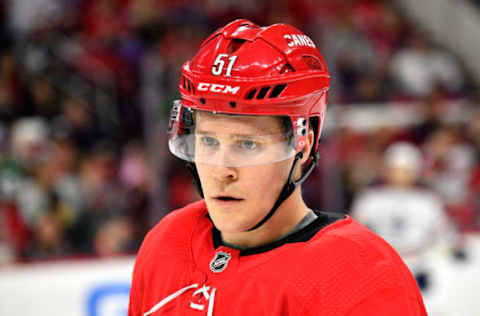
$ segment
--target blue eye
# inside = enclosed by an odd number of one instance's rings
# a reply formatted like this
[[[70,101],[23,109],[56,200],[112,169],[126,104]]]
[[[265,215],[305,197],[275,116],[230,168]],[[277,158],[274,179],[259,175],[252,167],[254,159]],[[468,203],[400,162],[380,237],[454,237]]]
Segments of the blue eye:
[[[249,151],[253,151],[257,150],[259,146],[258,145],[255,141],[249,140],[242,140],[237,142],[237,146],[242,150]]]
[[[214,138],[209,136],[204,136],[202,137],[201,138],[202,144],[209,147],[213,147],[218,145],[218,141]]]

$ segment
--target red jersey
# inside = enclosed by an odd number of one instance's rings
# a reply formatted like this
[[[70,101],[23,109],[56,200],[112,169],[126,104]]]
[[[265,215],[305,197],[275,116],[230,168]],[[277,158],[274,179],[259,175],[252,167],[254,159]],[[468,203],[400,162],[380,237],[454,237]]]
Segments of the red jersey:
[[[189,205],[168,215],[148,233],[139,251],[134,270],[128,316],[191,315],[223,316],[268,315],[333,315],[338,316],[371,315],[426,315],[421,295],[413,276],[395,251],[382,239],[348,216],[342,215],[337,217],[319,212],[317,219],[299,231],[271,244],[248,250],[237,250],[222,245],[220,235],[209,218],[205,203],[201,201]]]

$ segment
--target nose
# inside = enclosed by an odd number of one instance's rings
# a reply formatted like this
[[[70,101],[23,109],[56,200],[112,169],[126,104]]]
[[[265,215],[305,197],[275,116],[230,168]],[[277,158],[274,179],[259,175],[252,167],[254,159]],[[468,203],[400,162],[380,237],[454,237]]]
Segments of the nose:
[[[213,174],[213,176],[217,181],[222,182],[232,182],[238,179],[238,172],[237,168],[233,167],[229,167],[220,165],[215,165],[212,170]]]
[[[238,177],[238,169],[232,165],[235,165],[232,160],[232,155],[225,150],[219,150],[215,156],[212,160],[213,166],[213,174],[215,178],[219,181],[235,181]]]

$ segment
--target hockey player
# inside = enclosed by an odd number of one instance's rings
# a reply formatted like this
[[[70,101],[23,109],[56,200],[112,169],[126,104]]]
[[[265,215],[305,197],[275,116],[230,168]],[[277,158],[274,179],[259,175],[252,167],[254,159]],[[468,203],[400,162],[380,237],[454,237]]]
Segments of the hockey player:
[[[146,236],[135,261],[128,316],[168,315],[350,315],[426,315],[421,295],[413,277],[398,255],[385,241],[347,216],[310,210],[302,200],[300,185],[309,175],[318,159],[318,145],[325,113],[330,80],[324,60],[310,38],[293,27],[282,23],[262,28],[246,20],[237,20],[218,30],[205,40],[196,56],[183,65],[180,86],[181,99],[174,104],[171,115],[169,147],[173,154],[187,161],[204,199],[168,214]]]
[[[423,164],[423,157],[421,151],[408,142],[398,142],[389,146],[384,154],[385,174],[385,185],[368,189],[357,197],[353,205],[352,217],[378,234],[392,245],[416,276],[421,289],[427,290],[427,275],[423,266],[427,258],[436,252],[444,252],[448,249],[456,250],[455,245],[458,241],[454,228],[449,221],[439,197],[432,192],[416,185],[420,177]]]

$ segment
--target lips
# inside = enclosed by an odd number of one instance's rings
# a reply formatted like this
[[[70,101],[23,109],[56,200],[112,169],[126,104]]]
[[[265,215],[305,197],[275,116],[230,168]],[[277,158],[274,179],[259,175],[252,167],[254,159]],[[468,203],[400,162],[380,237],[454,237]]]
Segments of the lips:
[[[224,201],[239,201],[243,200],[243,199],[231,196],[223,195],[219,195],[221,196],[215,196],[214,198],[215,200]]]
[[[234,205],[244,200],[244,199],[236,195],[225,193],[221,192],[223,193],[220,193],[212,195],[212,199],[218,203],[225,206],[228,205]]]

